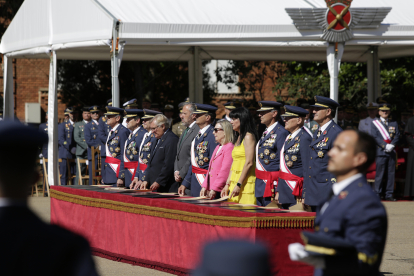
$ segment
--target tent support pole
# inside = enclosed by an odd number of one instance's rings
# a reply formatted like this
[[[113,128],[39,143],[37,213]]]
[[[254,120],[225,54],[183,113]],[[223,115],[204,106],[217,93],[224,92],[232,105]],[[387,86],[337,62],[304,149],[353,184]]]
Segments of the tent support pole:
[[[370,52],[367,63],[368,91],[368,102],[375,102],[377,98],[381,96],[381,87],[380,68],[378,52],[378,46],[373,46],[370,48]]]
[[[56,75],[57,67],[57,63],[56,52],[52,51],[50,54],[49,79],[48,104],[48,135],[49,139],[48,148],[48,179],[49,185],[54,185],[59,183],[58,177],[59,177],[58,147],[58,119],[57,96],[57,73]]]
[[[114,20],[113,36],[112,43],[111,65],[112,88],[112,106],[116,107],[120,107],[119,85],[119,81],[118,77],[119,73],[118,54],[117,50],[119,41],[118,40],[118,27],[119,29],[118,21]]]
[[[3,117],[6,118],[13,118],[14,116],[14,92],[13,71],[13,67],[12,58],[7,56],[8,55],[4,55],[4,66],[3,79],[4,83],[3,84],[4,88],[3,103]]]
[[[194,101],[197,103],[203,103],[203,85],[202,64],[202,60],[200,56],[200,47],[196,46],[195,45],[193,53],[194,61],[194,65],[193,69],[194,71],[194,95],[195,93]]]
[[[339,96],[339,83],[338,78],[340,65],[344,49],[344,43],[329,43],[329,45],[327,49],[327,59],[328,67],[330,75],[330,98],[338,102]],[[337,121],[337,114],[336,112],[334,120]]]

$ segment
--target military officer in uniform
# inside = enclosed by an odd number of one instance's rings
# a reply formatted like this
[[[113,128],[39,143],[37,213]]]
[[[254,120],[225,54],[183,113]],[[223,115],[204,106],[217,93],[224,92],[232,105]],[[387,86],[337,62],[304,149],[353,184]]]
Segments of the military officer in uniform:
[[[48,114],[46,111],[46,122],[39,125],[39,131],[48,134]],[[43,158],[48,159],[48,144],[46,143],[42,146],[41,150],[41,154],[40,158]]]
[[[378,104],[376,103],[370,102],[372,103],[367,104],[368,115],[370,115],[367,118],[363,119],[359,122],[358,130],[366,133],[371,134],[372,125],[372,121],[376,119],[378,114]]]
[[[376,144],[374,139],[368,134],[351,130],[346,130],[338,135],[329,153],[328,171],[336,176],[338,182],[333,184],[328,195],[318,206],[315,221],[315,232],[302,232],[305,246],[299,243],[290,244],[288,249],[291,260],[304,262],[315,267],[315,275],[380,275],[379,270],[384,250],[387,233],[387,217],[385,209],[376,195],[367,183],[365,172],[375,160]]]
[[[259,101],[260,110],[259,108],[258,110],[261,121],[266,127],[256,146],[256,171],[255,192],[255,196],[257,200],[257,205],[262,206],[268,205],[272,200],[275,194],[275,189],[277,185],[279,176],[280,151],[283,146],[287,136],[290,133],[279,123],[281,103],[272,101]]]
[[[127,126],[131,133],[125,143],[123,157],[124,161],[125,175],[125,186],[129,188],[133,180],[138,166],[139,152],[139,148],[142,142],[145,135],[148,131],[142,127],[141,118],[143,117],[144,113],[142,109],[126,109],[125,112],[125,116],[127,120]]]
[[[178,136],[178,137],[182,137],[181,136],[183,132],[186,128],[182,121],[182,116],[183,106],[188,102],[183,102],[178,105],[179,109],[179,115],[180,121],[174,124],[173,124],[172,128],[172,132]]]
[[[67,107],[64,112],[68,119],[58,125],[58,133],[59,155],[59,159],[62,159],[62,162],[60,162],[59,166],[61,178],[61,185],[67,185],[68,170],[67,167],[68,159],[75,159],[76,147],[73,136],[74,125],[73,118],[73,108]],[[75,165],[73,162],[71,165],[71,173],[75,173]]]
[[[100,148],[101,144],[99,137],[99,127],[100,111],[98,105],[90,106],[90,111],[92,120],[84,126],[84,135],[85,141],[88,146],[87,151],[88,162],[89,174],[89,185],[97,184],[93,181],[92,164],[92,158],[94,158],[95,166],[95,171],[98,167],[98,156],[96,155],[92,157],[92,152],[91,147]]]
[[[148,165],[147,165],[153,149],[157,140],[154,136],[150,129],[150,124],[155,115],[162,113],[157,111],[147,109],[143,109],[144,115],[141,119],[143,128],[147,131],[144,136],[140,145],[139,146],[138,157],[139,155],[138,162],[138,166],[136,170],[134,179],[132,183],[130,184],[130,188],[139,189],[143,181],[144,173]]]
[[[318,123],[320,127],[318,131],[314,133],[312,141],[309,150],[309,167],[307,167],[307,174],[304,178],[304,184],[302,197],[305,204],[311,206],[312,210],[315,210],[317,205],[329,194],[332,184],[336,182],[335,176],[327,171],[327,167],[329,158],[327,154],[332,147],[333,143],[337,136],[342,130],[333,120],[336,110],[339,105],[337,102],[329,98],[320,96],[315,96],[314,115],[314,120]]]
[[[101,116],[98,122],[99,122],[98,129],[98,133],[99,139],[101,143],[100,145],[101,159],[101,171],[102,181],[105,182],[105,176],[106,178],[105,169],[105,163],[106,153],[105,146],[106,142],[110,129],[109,124],[108,126],[106,122],[107,120],[106,116]],[[107,100],[107,106],[112,106],[112,99]]]
[[[396,156],[395,147],[399,141],[399,137],[400,135],[397,122],[389,119],[391,111],[390,110],[391,105],[387,103],[381,103],[379,106],[379,112],[380,118],[372,122],[371,135],[375,138],[377,145],[376,170],[375,183],[375,192],[380,196],[383,190],[382,184],[383,180],[386,184],[385,191],[385,200],[396,201],[393,195],[395,176],[395,168]]]
[[[196,104],[197,108],[194,114],[196,114],[196,123],[200,130],[192,142],[191,147],[191,152],[190,156],[191,160],[188,171],[178,191],[180,195],[185,195],[185,188],[190,189],[191,196],[198,197],[200,194],[202,184],[207,173],[211,157],[217,145],[217,143],[213,134],[214,126],[212,125],[215,119],[217,107],[205,104]]]
[[[345,108],[345,117],[343,129],[352,129],[357,130],[358,126],[358,124],[355,124],[354,119],[353,121],[354,117],[355,111],[353,107],[349,106]]]
[[[122,125],[122,118],[124,114],[124,110],[116,107],[106,106],[107,111],[105,114],[107,118],[107,123],[111,128],[108,135],[105,147],[106,152],[105,167],[106,165],[105,172],[106,175],[104,184],[106,184],[121,187],[125,186],[125,181],[124,162],[122,156],[124,148],[125,143],[130,133],[131,132]]]
[[[230,112],[236,108],[235,104],[233,103],[235,102],[230,101],[228,102],[224,104],[223,104],[225,108],[225,116],[222,118],[225,119],[230,122],[231,120],[229,116]]]
[[[91,118],[89,107],[84,107],[82,112],[82,116],[83,120],[79,122],[76,122],[74,126],[74,138],[76,145],[76,158],[79,159],[87,159],[88,157],[88,146],[85,140],[84,133],[84,128],[86,124],[90,122]],[[79,178],[86,173],[86,165],[85,163],[81,163],[79,167],[80,167],[81,171],[80,172],[77,168],[76,173],[76,177],[75,182],[77,186],[79,183]]]
[[[137,99],[133,98],[135,99],[132,99],[128,101],[123,104],[124,109],[136,109],[138,108]],[[127,118],[125,116],[122,123],[122,124],[126,129],[127,127],[127,121],[126,123]]]
[[[297,105],[300,107],[306,110],[308,113],[305,118],[304,121],[304,127],[306,128],[305,131],[306,131],[311,135],[309,136],[313,136],[313,133],[318,130],[319,126],[316,121],[312,120],[311,117],[311,109],[310,105],[307,101],[299,104]]]
[[[278,198],[278,202],[281,203],[283,208],[287,209],[297,203],[301,203],[303,183],[303,177],[309,162],[309,148],[312,138],[304,126],[304,120],[309,115],[308,111],[300,107],[285,105],[285,112],[282,116],[285,123],[285,128],[290,134],[288,135],[280,152],[280,162],[279,179],[277,188]]]

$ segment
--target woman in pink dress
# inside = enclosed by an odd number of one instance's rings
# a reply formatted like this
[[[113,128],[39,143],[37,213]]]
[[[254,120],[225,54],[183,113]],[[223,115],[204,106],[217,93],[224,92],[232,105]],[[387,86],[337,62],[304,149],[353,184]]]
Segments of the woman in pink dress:
[[[211,199],[219,198],[222,190],[226,183],[227,177],[228,177],[233,160],[232,157],[232,151],[234,147],[233,142],[232,144],[234,138],[232,125],[228,121],[224,119],[225,120],[219,120],[215,126],[213,133],[218,144],[213,153],[212,156],[207,174],[207,175],[202,185],[202,189],[200,192],[200,196],[206,196]]]

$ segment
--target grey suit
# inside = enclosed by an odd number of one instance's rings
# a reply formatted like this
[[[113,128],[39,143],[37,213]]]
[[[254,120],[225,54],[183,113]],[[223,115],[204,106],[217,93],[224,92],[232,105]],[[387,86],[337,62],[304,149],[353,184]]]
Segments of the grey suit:
[[[182,135],[177,144],[177,154],[174,163],[174,172],[179,170],[179,174],[183,180],[187,174],[190,163],[191,144],[194,139],[197,135],[200,129],[198,125],[194,123],[194,124],[188,131],[182,142]],[[179,187],[182,183],[175,182],[171,188],[171,192],[177,192]]]
[[[86,159],[88,158],[87,154],[87,150],[88,146],[85,140],[84,133],[84,128],[86,124],[84,120],[81,121],[76,123],[75,122],[74,131],[74,139],[76,143],[76,157],[82,159]],[[83,164],[80,164],[82,176],[86,174],[86,164],[81,163]],[[77,165],[76,168],[76,172],[75,185],[78,185],[79,181],[79,173]]]

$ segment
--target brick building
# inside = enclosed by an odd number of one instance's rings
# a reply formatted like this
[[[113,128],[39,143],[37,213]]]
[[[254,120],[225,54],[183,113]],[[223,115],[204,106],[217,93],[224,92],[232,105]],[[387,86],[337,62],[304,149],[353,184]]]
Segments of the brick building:
[[[42,122],[45,122],[45,117],[48,107],[48,96],[49,74],[49,59],[13,59],[13,68],[14,90],[15,112],[17,118],[23,122],[25,121],[25,103],[39,103],[41,108],[41,114]],[[59,121],[62,121],[64,117],[64,109],[66,108],[65,104],[62,104],[58,93],[58,115]],[[3,70],[0,71],[0,92],[2,98],[3,96]],[[2,61],[2,70],[4,67]]]

